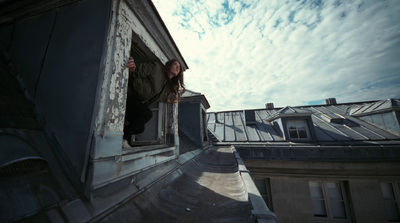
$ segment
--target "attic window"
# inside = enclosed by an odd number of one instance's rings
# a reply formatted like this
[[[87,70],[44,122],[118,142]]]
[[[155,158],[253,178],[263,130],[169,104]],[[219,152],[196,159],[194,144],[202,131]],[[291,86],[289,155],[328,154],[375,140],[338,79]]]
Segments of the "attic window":
[[[159,102],[161,103],[154,103],[148,106],[150,110],[152,115],[151,119],[147,122],[145,124],[143,132],[135,134],[134,133],[134,137],[131,137],[130,147],[143,146],[148,146],[162,144],[167,144],[166,133],[167,118],[166,115],[172,108],[165,103]],[[146,46],[140,39],[135,32],[132,32],[132,39],[130,56],[133,57],[137,66],[148,63],[154,61],[158,61],[158,58],[151,54]],[[141,113],[135,111],[140,111],[134,106],[134,102],[130,107],[127,102],[126,112],[137,116],[136,118],[132,118],[133,121],[138,120],[145,117]],[[127,101],[130,96],[129,94],[133,89],[132,83],[134,76],[129,75],[128,85],[127,93],[128,91]],[[129,125],[129,120],[127,119],[124,124],[126,125],[125,127]]]
[[[309,131],[308,129],[306,120],[288,120],[286,124],[287,124],[287,129],[289,134],[289,138],[292,139],[308,139],[309,137]]]

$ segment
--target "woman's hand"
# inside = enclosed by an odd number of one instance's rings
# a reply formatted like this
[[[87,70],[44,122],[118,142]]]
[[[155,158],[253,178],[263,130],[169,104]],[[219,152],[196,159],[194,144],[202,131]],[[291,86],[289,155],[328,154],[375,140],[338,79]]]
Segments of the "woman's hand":
[[[129,72],[134,72],[136,68],[136,65],[133,58],[131,57],[130,56],[127,66],[129,68]]]

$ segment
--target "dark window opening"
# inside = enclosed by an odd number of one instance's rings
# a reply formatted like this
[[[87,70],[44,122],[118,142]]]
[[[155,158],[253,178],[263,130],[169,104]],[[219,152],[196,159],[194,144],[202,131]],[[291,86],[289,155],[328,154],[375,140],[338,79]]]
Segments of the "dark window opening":
[[[254,182],[257,188],[269,209],[272,211],[273,211],[272,198],[271,193],[270,182],[269,178],[261,179],[256,179],[258,178],[254,179]]]
[[[165,103],[158,103],[156,102],[146,107],[151,110],[151,119],[144,124],[144,128],[141,133],[133,134],[126,134],[126,130],[130,123],[128,119],[125,119],[124,128],[124,136],[125,140],[130,140],[130,145],[134,147],[137,146],[156,145],[163,144],[167,144],[167,140],[165,136],[166,130],[166,122],[168,122],[166,115],[171,108]],[[130,56],[134,58],[136,66],[144,63],[153,62],[158,62],[151,53],[146,52],[143,47],[143,43],[138,43],[134,41],[131,46],[131,51]],[[128,83],[127,96],[127,101],[132,97],[130,93],[132,90],[131,81],[129,78]],[[126,110],[126,114],[130,114],[135,113],[135,106],[129,106],[127,102]],[[133,40],[138,39],[134,33]],[[134,78],[130,76],[130,78]],[[138,118],[139,120],[142,118]]]
[[[202,112],[202,122],[203,136],[203,140],[204,142],[208,140],[207,135],[207,126],[206,117],[206,113],[203,109]]]

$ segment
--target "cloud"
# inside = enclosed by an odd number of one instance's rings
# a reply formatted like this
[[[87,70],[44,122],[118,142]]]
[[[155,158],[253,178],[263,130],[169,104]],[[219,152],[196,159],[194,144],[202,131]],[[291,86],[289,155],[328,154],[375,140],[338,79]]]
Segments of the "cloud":
[[[185,73],[185,81],[187,88],[205,94],[211,105],[210,111],[233,110],[264,107],[266,102],[273,102],[275,107],[291,105],[305,105],[322,101],[327,98],[336,97],[339,103],[400,97],[400,65],[398,61],[400,57],[400,2],[395,0],[387,1],[289,1],[243,1],[223,0],[217,1],[183,0],[167,1],[155,0],[153,1],[190,68]]]

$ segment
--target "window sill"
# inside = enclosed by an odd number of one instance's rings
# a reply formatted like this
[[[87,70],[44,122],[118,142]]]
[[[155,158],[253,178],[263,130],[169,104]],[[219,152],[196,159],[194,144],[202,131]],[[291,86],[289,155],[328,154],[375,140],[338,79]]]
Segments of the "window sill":
[[[122,155],[130,154],[135,153],[143,152],[148,151],[172,147],[166,144],[148,145],[143,145],[137,144],[137,146],[135,145],[134,147],[128,146],[124,146],[122,151]]]

